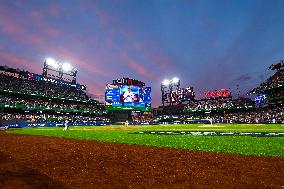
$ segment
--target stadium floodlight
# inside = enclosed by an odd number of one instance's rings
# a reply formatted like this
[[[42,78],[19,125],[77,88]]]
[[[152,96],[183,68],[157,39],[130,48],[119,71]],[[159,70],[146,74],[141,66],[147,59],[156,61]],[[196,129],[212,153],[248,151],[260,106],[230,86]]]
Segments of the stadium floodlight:
[[[179,81],[180,80],[176,77],[175,76],[172,80],[173,83],[178,83]]]
[[[76,83],[76,79],[77,71],[72,65],[66,62],[64,63],[58,61],[53,59],[54,58],[46,58],[44,61],[43,73],[42,75],[46,78],[51,76],[52,77],[61,80],[71,81],[71,79],[66,77],[71,76],[72,78],[72,83]],[[58,73],[58,76],[55,76],[51,74],[48,74],[49,70],[50,71]]]
[[[46,64],[54,68],[58,68],[59,65],[58,64],[55,60],[51,58],[47,58],[46,60]]]
[[[170,81],[166,79],[167,80],[164,80],[162,84],[165,85],[169,85],[170,83]]]
[[[180,86],[180,79],[176,77],[174,77],[174,78],[170,80],[166,79],[161,83],[162,100],[163,107],[165,106],[165,102],[169,102],[171,106],[175,101],[172,96],[173,91],[178,91]]]
[[[72,70],[72,66],[68,63],[64,63],[63,65],[62,63],[62,70],[66,72],[68,72]]]

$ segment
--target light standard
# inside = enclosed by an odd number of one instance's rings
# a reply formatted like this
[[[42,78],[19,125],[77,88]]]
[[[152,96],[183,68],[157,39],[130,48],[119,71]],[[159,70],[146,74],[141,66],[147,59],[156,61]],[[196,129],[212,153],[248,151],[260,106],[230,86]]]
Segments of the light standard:
[[[56,77],[61,80],[62,80],[64,75],[72,76],[72,83],[76,83],[76,80],[77,70],[74,68],[68,63],[61,63],[51,58],[47,58],[44,62],[43,72],[43,76],[46,77],[48,77],[48,71],[54,71],[58,73],[59,75]]]
[[[179,79],[175,77],[171,80],[167,80],[169,79],[164,80],[161,84],[162,100],[162,104],[164,108],[165,104],[166,99],[167,101],[166,95],[168,95],[169,99],[170,105],[172,105],[172,92],[174,87],[176,87],[176,89],[179,89],[180,85],[180,79]],[[168,87],[169,91],[166,90]]]

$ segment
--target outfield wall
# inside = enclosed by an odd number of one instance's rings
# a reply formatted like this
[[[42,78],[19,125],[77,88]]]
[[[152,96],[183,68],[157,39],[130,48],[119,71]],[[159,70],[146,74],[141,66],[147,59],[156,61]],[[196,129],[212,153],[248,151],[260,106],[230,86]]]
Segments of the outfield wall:
[[[25,122],[7,121],[3,121],[2,124],[3,127],[10,128],[17,128],[34,127],[64,127],[65,122],[46,122],[48,123],[40,122]],[[69,126],[100,126],[109,125],[112,123],[109,123],[101,121],[97,121],[93,122],[84,122],[72,123],[68,123]]]

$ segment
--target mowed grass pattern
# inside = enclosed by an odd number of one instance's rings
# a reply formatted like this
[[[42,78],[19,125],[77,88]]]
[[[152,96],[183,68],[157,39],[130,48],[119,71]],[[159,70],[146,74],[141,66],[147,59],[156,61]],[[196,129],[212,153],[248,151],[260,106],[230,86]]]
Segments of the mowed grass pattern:
[[[135,127],[131,126],[111,126],[89,127],[70,127],[70,130],[64,132],[62,127],[56,128],[36,128],[10,129],[8,132],[20,134],[26,134],[47,136],[60,137],[84,140],[92,140],[104,142],[112,142],[143,145],[165,147],[189,150],[226,153],[235,154],[261,156],[265,156],[284,157],[284,137],[262,137],[240,136],[201,136],[179,135],[159,135],[137,134],[128,134],[130,133],[142,131],[168,131],[172,130],[181,131],[203,131],[236,132],[284,132],[284,125],[272,125],[274,124],[258,125],[232,124],[219,124],[211,126],[209,125],[189,124],[187,125],[172,125],[138,126]]]

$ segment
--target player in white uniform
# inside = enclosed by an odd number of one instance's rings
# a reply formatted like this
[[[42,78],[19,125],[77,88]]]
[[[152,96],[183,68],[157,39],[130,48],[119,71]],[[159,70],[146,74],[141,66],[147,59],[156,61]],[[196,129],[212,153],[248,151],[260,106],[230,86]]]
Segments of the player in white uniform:
[[[65,126],[63,130],[63,131],[67,131],[69,127],[68,124],[68,120],[66,120],[64,126]]]
[[[127,91],[123,94],[124,98],[124,102],[134,102],[134,94],[131,90],[131,88],[128,88],[128,91]]]
[[[126,120],[125,125],[126,126],[130,125],[129,124],[128,120]]]

